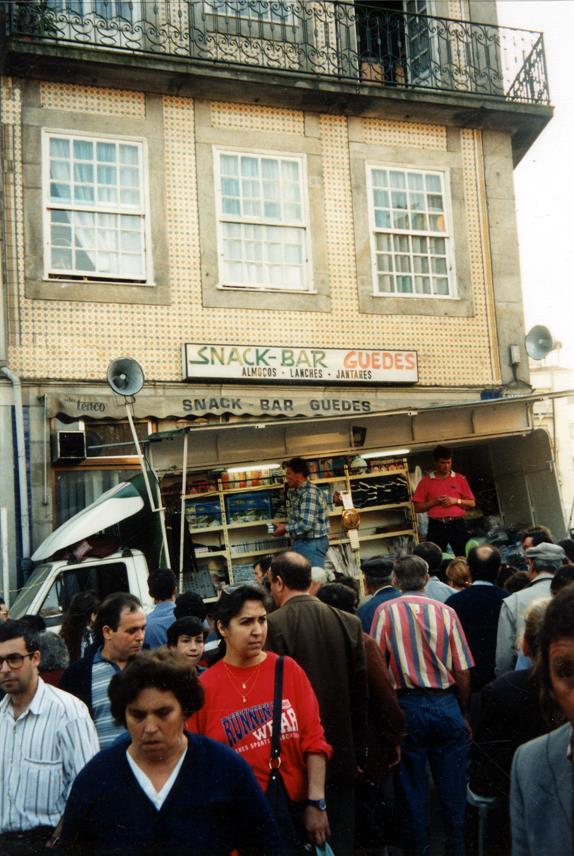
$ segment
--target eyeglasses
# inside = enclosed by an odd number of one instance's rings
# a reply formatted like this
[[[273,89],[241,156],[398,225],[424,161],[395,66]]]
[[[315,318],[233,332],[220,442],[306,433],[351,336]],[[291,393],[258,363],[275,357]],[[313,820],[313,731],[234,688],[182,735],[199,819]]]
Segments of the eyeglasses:
[[[24,659],[27,657],[33,657],[36,652],[34,652],[23,655],[18,653],[10,654],[5,657],[0,657],[0,670],[5,662],[8,664],[9,669],[14,670],[19,670],[23,665]]]

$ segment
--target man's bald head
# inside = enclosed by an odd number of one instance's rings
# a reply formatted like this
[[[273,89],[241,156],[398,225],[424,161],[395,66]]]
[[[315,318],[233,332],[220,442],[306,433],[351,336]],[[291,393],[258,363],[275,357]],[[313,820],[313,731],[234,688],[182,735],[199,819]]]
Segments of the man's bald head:
[[[501,567],[501,557],[497,548],[489,544],[484,544],[472,548],[468,553],[467,560],[473,582],[478,581],[495,582]]]

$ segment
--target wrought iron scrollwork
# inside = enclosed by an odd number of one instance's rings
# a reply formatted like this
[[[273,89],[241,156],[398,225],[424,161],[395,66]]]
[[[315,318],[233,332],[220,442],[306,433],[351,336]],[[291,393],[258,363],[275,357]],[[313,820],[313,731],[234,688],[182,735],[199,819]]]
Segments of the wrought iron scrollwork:
[[[264,69],[289,75],[335,78],[367,87],[378,86],[462,92],[526,103],[549,104],[543,41],[539,33],[404,12],[339,0],[153,0],[30,0],[2,4],[6,37],[81,45],[87,48],[181,57],[207,64]]]

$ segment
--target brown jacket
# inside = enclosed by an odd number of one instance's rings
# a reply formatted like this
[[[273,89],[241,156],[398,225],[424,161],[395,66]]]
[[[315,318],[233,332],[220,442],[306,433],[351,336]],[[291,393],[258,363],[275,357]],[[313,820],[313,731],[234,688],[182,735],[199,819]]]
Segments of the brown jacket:
[[[307,674],[317,697],[326,738],[333,748],[333,755],[328,767],[328,782],[353,782],[358,764],[363,765],[365,752],[368,696],[365,653],[360,619],[325,604],[310,595],[303,593],[291,598],[280,608],[268,616],[267,648],[279,654],[288,655],[295,659]]]

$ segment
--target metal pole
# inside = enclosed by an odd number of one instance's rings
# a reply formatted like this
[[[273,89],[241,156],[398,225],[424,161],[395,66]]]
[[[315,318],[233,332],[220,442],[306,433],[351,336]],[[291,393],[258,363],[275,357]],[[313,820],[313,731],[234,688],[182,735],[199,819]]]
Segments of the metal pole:
[[[3,592],[4,600],[9,610],[11,600],[10,591],[9,563],[8,548],[8,516],[6,507],[0,507],[0,531],[1,545],[2,567]]]
[[[184,439],[182,470],[181,503],[180,522],[180,544],[179,567],[179,591],[183,592],[183,575],[184,553],[184,528],[187,524],[185,514],[186,478],[187,474],[188,446],[188,433],[186,432]]]
[[[161,502],[161,494],[158,487],[158,493],[159,505],[156,506],[153,496],[146,467],[146,462],[143,454],[141,448],[133,420],[133,409],[132,404],[126,397],[125,402],[127,415],[133,439],[145,484],[148,498],[150,505],[152,511],[159,514],[165,560],[168,567],[171,565],[165,522],[165,509]]]

